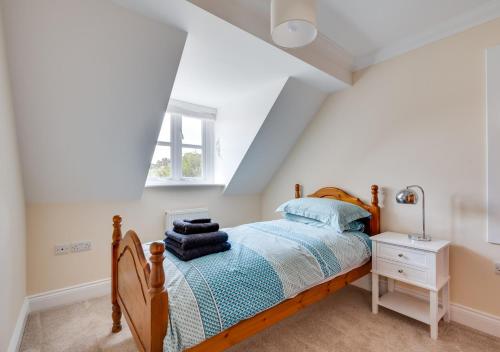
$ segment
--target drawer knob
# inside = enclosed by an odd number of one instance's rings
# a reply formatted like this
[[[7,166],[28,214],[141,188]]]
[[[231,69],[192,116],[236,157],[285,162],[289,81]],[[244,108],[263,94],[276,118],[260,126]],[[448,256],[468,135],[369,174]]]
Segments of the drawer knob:
[[[403,273],[404,272],[403,269],[399,269],[398,272],[399,273]]]
[[[404,255],[401,253],[397,255],[400,257],[401,259]]]

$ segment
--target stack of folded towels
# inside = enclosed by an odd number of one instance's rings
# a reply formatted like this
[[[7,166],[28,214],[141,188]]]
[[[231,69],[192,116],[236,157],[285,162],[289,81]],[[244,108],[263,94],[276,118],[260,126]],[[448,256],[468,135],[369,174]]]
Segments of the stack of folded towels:
[[[219,224],[211,222],[211,219],[195,219],[193,220],[175,220],[173,223],[173,231],[169,230],[166,232],[165,245],[166,249],[180,259],[186,261],[210,254],[229,250],[231,246],[228,241],[228,233],[219,230]]]

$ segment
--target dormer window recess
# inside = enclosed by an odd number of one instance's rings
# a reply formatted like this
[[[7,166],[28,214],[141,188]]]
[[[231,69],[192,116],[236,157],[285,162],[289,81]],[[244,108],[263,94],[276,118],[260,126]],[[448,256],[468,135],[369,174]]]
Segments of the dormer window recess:
[[[211,184],[214,180],[214,125],[217,113],[216,109],[171,99],[169,103],[162,125],[148,174],[146,186],[205,184]]]

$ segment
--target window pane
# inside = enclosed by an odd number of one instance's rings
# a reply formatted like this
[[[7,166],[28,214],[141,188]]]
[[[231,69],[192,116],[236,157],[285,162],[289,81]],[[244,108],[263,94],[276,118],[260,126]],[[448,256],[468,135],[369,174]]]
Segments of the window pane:
[[[171,177],[172,173],[171,168],[171,152],[169,146],[161,146],[157,145],[155,150],[149,171],[148,178],[154,181],[156,179],[162,179]]]
[[[182,177],[202,177],[202,156],[201,149],[187,148],[182,148]]]
[[[197,145],[202,146],[202,120],[200,119],[192,118],[183,116],[182,121],[182,143],[185,144]]]
[[[170,142],[170,118],[170,114],[168,113],[166,113],[163,121],[158,139],[158,141],[165,142]]]

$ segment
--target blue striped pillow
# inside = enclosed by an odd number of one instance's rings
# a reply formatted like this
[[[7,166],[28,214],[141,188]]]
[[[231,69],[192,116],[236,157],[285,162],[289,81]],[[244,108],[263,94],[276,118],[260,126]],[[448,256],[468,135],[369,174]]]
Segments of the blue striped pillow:
[[[301,223],[320,228],[330,228],[335,229],[329,225],[314,219],[287,213],[283,213],[284,218],[291,221]],[[348,223],[344,232],[351,231],[364,232],[366,226],[362,220],[356,220]]]
[[[349,203],[337,200],[325,198],[298,198],[286,202],[280,205],[275,211],[299,216],[318,221],[332,227],[339,233],[350,230],[349,224],[354,221],[371,216],[369,212],[359,206]]]

